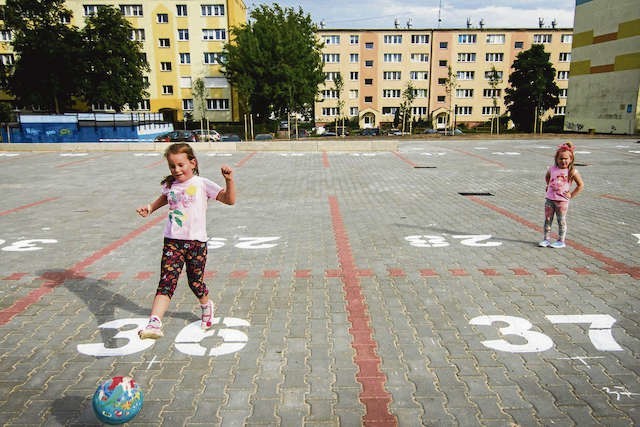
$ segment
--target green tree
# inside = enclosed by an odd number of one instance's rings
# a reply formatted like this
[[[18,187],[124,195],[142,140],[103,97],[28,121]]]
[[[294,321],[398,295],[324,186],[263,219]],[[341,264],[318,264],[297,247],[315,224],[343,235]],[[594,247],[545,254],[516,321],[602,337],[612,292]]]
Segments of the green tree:
[[[415,98],[415,88],[410,80],[406,87],[402,92],[402,96],[399,111],[399,115],[401,118],[401,130],[404,134],[408,126],[410,134],[412,132],[411,128],[412,122],[412,105]]]
[[[543,112],[558,105],[560,91],[554,80],[556,71],[549,61],[550,54],[545,52],[543,45],[535,44],[529,50],[519,53],[512,66],[514,70],[509,77],[510,88],[506,88],[505,104],[516,127],[522,131],[535,132],[535,126]]]
[[[308,14],[304,14],[300,7],[297,12],[292,8],[282,8],[277,3],[272,6],[260,5],[251,11],[249,23],[231,29],[230,43],[225,45],[226,52],[221,61],[227,78],[238,90],[240,102],[243,108],[256,114],[258,120],[265,121],[273,114],[277,117],[281,117],[292,112],[302,112],[312,107],[319,85],[324,79],[321,51],[322,44],[317,40],[316,27]]]
[[[457,80],[457,76],[452,70],[451,66],[448,66],[447,78],[446,78],[444,83],[446,92],[449,99],[449,107],[447,115],[447,123],[445,129],[445,133],[450,127],[453,128],[453,124],[451,119],[452,113],[452,108],[453,94],[459,86]],[[452,129],[451,131],[453,135],[454,130]]]
[[[87,18],[86,23],[81,32],[84,43],[83,49],[84,53],[86,68],[82,82],[81,92],[88,105],[108,104],[117,111],[121,111],[126,104],[134,109],[149,94],[145,91],[149,84],[144,80],[144,73],[149,70],[149,66],[141,51],[142,47],[140,43],[130,39],[133,28],[118,9],[104,6],[99,8],[97,13]]]
[[[71,12],[64,7],[64,0],[7,0],[5,7],[5,27],[14,31],[13,49],[17,57],[8,79],[8,90],[17,100],[19,104],[26,106],[35,105],[58,113],[62,110],[70,107],[72,103],[72,96],[79,94],[77,78],[82,75],[83,68],[82,41],[77,28],[64,24],[65,18],[71,17]]]
[[[339,71],[334,78],[334,83],[335,89],[337,93],[337,108],[338,112],[335,123],[336,123],[335,128],[336,135],[338,135],[338,122],[340,120],[343,131],[343,137],[344,135],[344,120],[343,109],[345,105],[345,102],[342,98],[342,94],[344,87],[344,81],[342,76]]]
[[[200,129],[204,129],[204,123],[206,116],[206,88],[204,80],[201,78],[196,78],[192,84],[192,93],[194,100],[194,115],[197,111],[199,113],[200,121]]]
[[[491,94],[492,102],[491,129],[491,133],[494,134],[494,122],[496,122],[495,129],[497,134],[499,134],[500,121],[499,116],[497,101],[497,88],[500,83],[502,83],[502,79],[500,73],[496,69],[493,65],[488,75],[488,82],[492,92]]]

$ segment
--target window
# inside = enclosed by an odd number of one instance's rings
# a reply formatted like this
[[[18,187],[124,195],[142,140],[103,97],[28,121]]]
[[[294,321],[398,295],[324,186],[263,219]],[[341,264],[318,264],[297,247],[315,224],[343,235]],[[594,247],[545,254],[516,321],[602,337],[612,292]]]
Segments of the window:
[[[398,107],[383,107],[382,110],[382,114],[385,115],[395,115],[395,114],[398,109]]]
[[[350,44],[355,45],[355,44],[359,44],[359,35],[350,35]]]
[[[322,90],[323,98],[326,99],[337,99],[338,97],[338,91],[332,89]]]
[[[565,115],[566,111],[566,106],[556,106],[554,112],[555,115]]]
[[[176,5],[176,15],[179,16],[188,16],[187,9],[187,5],[185,4],[180,4]]]
[[[9,30],[0,30],[0,41],[5,42],[9,42],[13,40],[12,32]]]
[[[458,53],[457,57],[457,61],[460,62],[475,62],[476,60],[476,53]]]
[[[162,48],[166,48],[170,47],[170,39],[166,38],[160,38],[159,41],[159,47]]]
[[[437,96],[437,101],[440,102],[445,102],[445,98],[447,97],[444,96]]]
[[[203,40],[226,40],[226,29],[203,29],[202,32],[203,36]]]
[[[358,63],[359,61],[359,54],[355,53],[351,53],[350,56],[350,63]]]
[[[219,65],[224,55],[220,52],[205,52],[204,55],[204,64],[213,65]]]
[[[340,61],[340,54],[336,53],[332,53],[328,54],[323,54],[323,61],[326,63],[339,63]]]
[[[207,104],[207,110],[229,110],[229,99],[208,99],[206,100]]]
[[[447,49],[448,47],[448,42],[440,42],[439,45],[440,48],[443,49]]]
[[[523,49],[524,45],[525,44],[521,41],[516,41],[514,44],[514,48],[517,49]]]
[[[355,71],[351,71],[353,72],[350,72],[350,80],[355,81],[355,80],[359,80],[359,72]]]
[[[415,34],[411,35],[411,43],[414,44],[428,44],[429,42],[429,35],[427,34]]]
[[[425,89],[413,89],[413,94],[414,98],[426,98],[427,90]]]
[[[322,110],[322,115],[325,116],[337,116],[338,114],[338,108],[336,107],[323,107]]]
[[[387,71],[383,72],[383,80],[401,80],[401,72],[399,71]]]
[[[157,22],[160,23],[168,23],[169,21],[169,19],[168,14],[162,13],[158,13],[157,16]]]
[[[504,44],[505,42],[505,34],[487,34],[486,39],[486,43],[489,44]]]
[[[325,72],[325,81],[335,81],[340,73],[338,72]]]
[[[472,98],[473,96],[473,89],[456,89],[456,98]]]
[[[401,44],[402,42],[402,35],[384,35],[383,38],[383,43],[386,44]]]
[[[561,52],[559,55],[559,61],[562,62],[570,62],[571,60],[571,52]]]
[[[373,85],[373,79],[369,78],[368,78],[364,80],[364,84],[367,85]]]
[[[483,92],[483,97],[488,98],[500,97],[501,95],[501,89],[484,89]]]
[[[374,43],[372,42],[366,42],[365,44],[365,48],[368,49],[373,49],[374,47]]]
[[[533,37],[533,43],[538,44],[551,43],[552,39],[552,35],[550,34],[534,34]]]
[[[4,65],[10,65],[14,64],[14,55],[12,54],[0,54],[0,63],[2,63]]]
[[[136,41],[145,41],[146,37],[145,36],[145,30],[143,29],[133,29],[131,35],[131,40]]]
[[[171,85],[163,85],[162,88],[162,94],[167,95],[172,95],[173,93],[173,86]]]
[[[382,93],[382,97],[385,98],[400,98],[401,96],[401,90],[399,89],[383,89]]]
[[[411,62],[420,62],[425,63],[423,62],[428,62],[429,58],[429,55],[425,53],[412,53],[410,57]]]
[[[485,71],[485,72],[484,76],[486,80],[496,79],[497,80],[501,80],[503,76],[503,71],[498,71],[496,70],[494,75],[493,69],[489,71]]]
[[[398,63],[402,61],[402,54],[398,53],[385,53],[383,56],[383,62],[388,63]]]
[[[60,16],[60,23],[67,25],[71,23],[71,16],[68,14],[64,14]]]
[[[372,60],[366,60],[365,63],[365,67],[369,68],[373,67],[374,63],[374,61]]]
[[[410,79],[413,80],[428,80],[428,72],[426,71],[410,71]]]
[[[143,16],[143,6],[141,5],[120,5],[120,10],[123,16],[131,17],[138,16]]]
[[[190,64],[191,62],[190,53],[179,53],[180,63],[183,64]]]
[[[456,106],[455,109],[455,114],[458,115],[471,115],[472,113],[472,107],[470,106]]]
[[[84,16],[88,16],[95,15],[97,12],[99,8],[104,7],[104,5],[83,5]]]
[[[367,103],[372,103],[373,101],[373,97],[371,96],[367,96],[364,98],[364,102]]]
[[[349,94],[348,95],[349,99],[358,99],[359,92],[356,88],[355,90],[349,90]]]
[[[187,110],[187,111],[195,109],[194,108],[194,103],[193,99],[183,99],[182,102],[182,106],[183,110]]]
[[[500,113],[500,108],[499,106],[493,107],[495,106],[483,106],[482,109],[482,115],[489,116],[495,115],[499,115]]]
[[[475,71],[458,71],[456,75],[458,80],[473,80],[475,76]]]
[[[138,110],[150,110],[150,100],[148,99],[144,99],[139,103],[138,104]]]
[[[359,112],[359,111],[358,107],[351,107],[350,106],[349,111],[350,116],[358,116]]]
[[[162,62],[160,63],[161,67],[161,71],[171,71],[172,69],[171,62]]]
[[[558,71],[557,75],[557,79],[560,80],[568,80],[569,78],[569,71]]]
[[[458,37],[458,43],[461,44],[475,44],[477,41],[477,35],[475,34],[459,34]]]
[[[424,107],[412,107],[411,111],[413,116],[420,116],[427,115],[427,107],[423,106]]]
[[[178,40],[181,41],[185,41],[189,40],[189,29],[178,29]]]
[[[340,36],[338,35],[327,35],[329,36],[325,36],[324,41],[326,45],[336,45],[340,44]]]
[[[572,34],[562,34],[561,37],[561,43],[565,43],[570,44],[572,43]]]
[[[560,89],[559,94],[559,98],[567,98],[568,93],[568,89],[564,88],[565,89]]]
[[[439,66],[443,67],[447,67],[448,63],[448,61],[446,60],[439,60]]]
[[[504,53],[486,53],[485,58],[486,62],[503,62],[504,60]]]
[[[204,16],[224,16],[225,14],[225,8],[224,4],[216,4],[212,5],[201,5],[201,15]]]
[[[441,85],[445,85],[447,82],[447,78],[438,78],[438,84]]]
[[[185,76],[187,77],[180,77],[179,80],[179,87],[182,88],[191,88],[192,86],[192,78],[189,76]]]

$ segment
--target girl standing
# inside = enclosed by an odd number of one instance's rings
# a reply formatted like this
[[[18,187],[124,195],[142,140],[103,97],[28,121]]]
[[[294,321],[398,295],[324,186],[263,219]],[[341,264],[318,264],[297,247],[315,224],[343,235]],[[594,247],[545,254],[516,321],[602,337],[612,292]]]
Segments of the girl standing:
[[[574,148],[572,142],[566,142],[558,147],[555,156],[555,162],[547,171],[545,178],[547,184],[546,189],[544,233],[543,240],[539,243],[539,247],[565,248],[565,243],[566,231],[566,216],[568,209],[570,199],[574,198],[583,189],[584,185],[581,177],[579,173],[574,167]],[[557,217],[559,239],[553,243],[549,242],[554,215]],[[572,183],[576,184],[575,188],[571,191]]]
[[[156,339],[162,337],[162,319],[169,305],[177,285],[180,274],[185,263],[189,287],[200,302],[201,312],[201,327],[206,330],[212,326],[214,306],[208,295],[208,290],[203,278],[207,254],[206,211],[208,199],[214,199],[228,205],[235,204],[235,185],[233,179],[233,170],[226,165],[221,167],[221,172],[225,182],[225,188],[205,178],[199,176],[198,163],[192,148],[186,143],[175,143],[168,147],[165,154],[171,174],[163,179],[161,195],[153,202],[137,209],[138,214],[145,217],[165,205],[169,204],[168,218],[164,231],[164,243],[161,264],[161,275],[151,311],[151,315],[147,326],[139,332],[140,338]]]

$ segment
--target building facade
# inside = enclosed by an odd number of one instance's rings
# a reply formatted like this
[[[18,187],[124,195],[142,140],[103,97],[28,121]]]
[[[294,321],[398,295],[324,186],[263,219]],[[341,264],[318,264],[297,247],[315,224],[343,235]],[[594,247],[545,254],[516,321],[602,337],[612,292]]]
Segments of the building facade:
[[[570,95],[567,101],[567,113],[565,123],[565,130],[580,132],[590,132],[624,134],[640,133],[640,112],[638,108],[640,101],[640,5],[637,0],[618,0],[614,2],[602,0],[576,0],[575,27],[570,74]]]
[[[117,7],[134,28],[131,38],[142,42],[142,49],[150,66],[148,98],[133,111],[163,112],[174,121],[182,121],[187,113],[197,120],[203,115],[198,103],[198,97],[194,94],[193,85],[198,78],[204,81],[205,116],[208,120],[218,122],[239,121],[240,114],[234,90],[224,76],[218,61],[229,38],[231,27],[246,23],[246,7],[243,0],[205,0],[198,2],[179,0],[98,0],[67,0],[65,5],[73,14],[70,24],[82,27],[86,18],[103,6]],[[7,30],[0,30],[0,60],[9,63],[15,61],[10,46],[12,34]],[[109,111],[109,105],[92,107],[97,111]],[[2,6],[6,1],[0,1]]]
[[[472,127],[488,121],[496,114],[501,115],[506,112],[504,98],[511,66],[519,53],[529,49],[534,44],[542,44],[550,55],[550,61],[556,70],[556,82],[561,90],[560,103],[556,109],[545,113],[545,118],[565,114],[573,29],[567,28],[504,29],[408,29],[383,30],[323,29],[317,34],[324,43],[323,56],[326,80],[319,88],[320,95],[315,105],[316,122],[321,125],[335,120],[340,113],[338,99],[343,103],[342,115],[352,119],[356,117],[361,128],[378,127],[392,123],[402,100],[404,90],[411,85],[414,97],[411,110],[413,119],[429,120],[435,129],[444,129],[454,121]],[[339,72],[345,85],[339,95],[335,87],[335,78]]]

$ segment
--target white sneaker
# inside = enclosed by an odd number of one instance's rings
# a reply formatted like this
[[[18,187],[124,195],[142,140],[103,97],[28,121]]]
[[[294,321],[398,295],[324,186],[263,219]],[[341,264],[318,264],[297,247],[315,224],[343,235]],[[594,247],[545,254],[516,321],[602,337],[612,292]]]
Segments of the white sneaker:
[[[212,327],[213,322],[214,306],[213,302],[210,299],[205,306],[200,305],[202,310],[201,321],[201,326],[202,330],[207,330]]]
[[[138,334],[141,339],[158,339],[163,337],[164,335],[162,331],[162,323],[160,319],[154,316],[150,318],[149,322],[144,329],[139,330]]]
[[[561,241],[556,241],[549,246],[556,249],[562,248],[565,248],[566,246],[565,242]]]
[[[548,240],[546,239],[542,241],[537,245],[540,247],[547,247],[551,246],[551,242]]]

